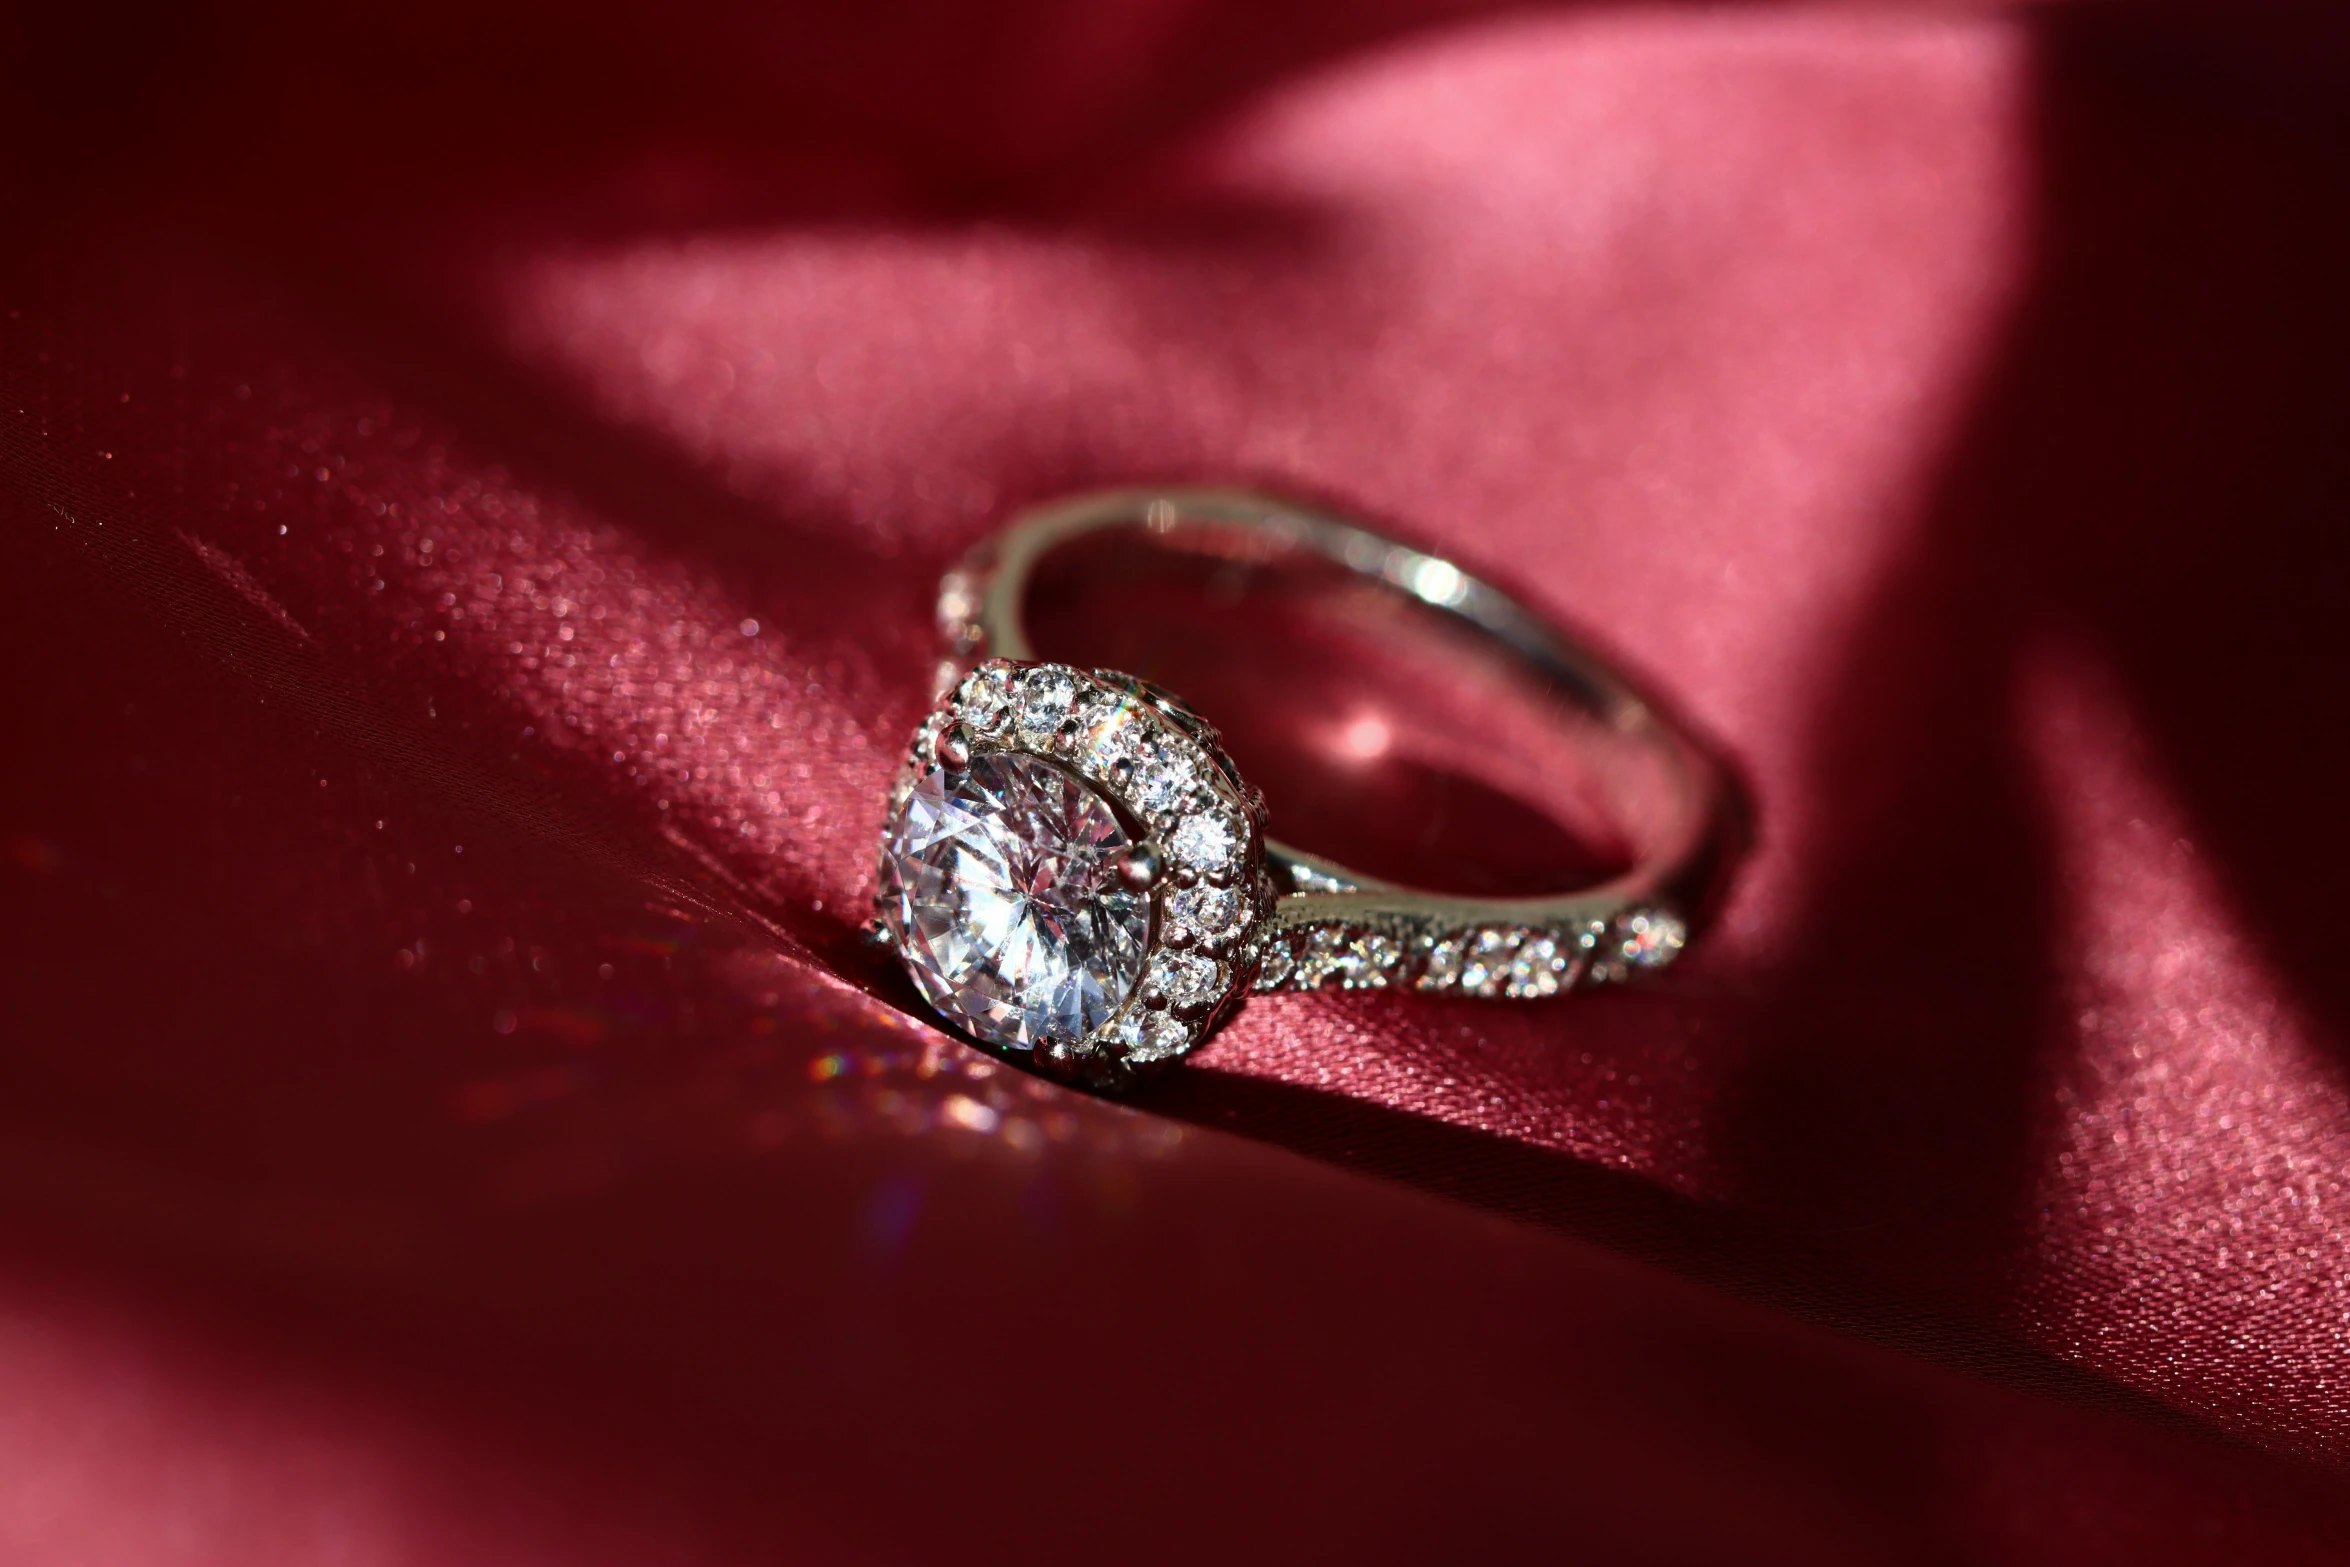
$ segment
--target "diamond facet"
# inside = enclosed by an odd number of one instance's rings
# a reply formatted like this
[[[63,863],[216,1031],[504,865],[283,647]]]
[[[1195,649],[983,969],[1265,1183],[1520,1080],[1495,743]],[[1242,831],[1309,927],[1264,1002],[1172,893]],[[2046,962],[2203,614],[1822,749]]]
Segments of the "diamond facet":
[[[981,753],[957,776],[934,766],[921,774],[891,824],[882,859],[882,916],[917,987],[934,1008],[987,1044],[1028,1049],[1042,1039],[1080,1040],[1107,1021],[1133,990],[1143,970],[1149,932],[1148,898],[1126,886],[1119,876],[1120,857],[1133,841],[1105,799],[1072,773],[1040,758],[1009,752]]]

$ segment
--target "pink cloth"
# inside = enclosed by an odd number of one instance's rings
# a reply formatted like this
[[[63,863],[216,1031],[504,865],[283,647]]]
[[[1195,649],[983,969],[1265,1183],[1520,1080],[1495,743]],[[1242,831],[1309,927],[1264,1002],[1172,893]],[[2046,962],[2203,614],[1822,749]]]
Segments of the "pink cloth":
[[[2344,161],[2331,37],[2230,51],[2213,24],[1833,11],[1543,12],[1474,19],[1165,6],[849,20],[742,9],[430,12],[393,24],[217,14],[125,68],[62,73],[14,112],[72,145],[17,177],[18,242],[0,279],[0,496],[11,527],[0,969],[0,1558],[29,1563],[899,1560],[2337,1561],[2350,1538],[2344,994]],[[940,1034],[856,941],[889,770],[927,699],[937,572],[1018,505],[1095,484],[1234,480],[1333,502],[1457,555],[1618,652],[1726,750],[1752,792],[1758,844],[1701,948],[1655,986],[1526,1008],[1323,995],[1261,1001],[1166,1088],[1123,1108],[1027,1080]]]

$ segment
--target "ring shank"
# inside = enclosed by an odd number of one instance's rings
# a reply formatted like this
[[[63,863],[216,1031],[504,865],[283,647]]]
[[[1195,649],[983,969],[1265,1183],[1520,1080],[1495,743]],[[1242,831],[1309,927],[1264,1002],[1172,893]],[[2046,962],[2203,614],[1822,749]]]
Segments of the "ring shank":
[[[1040,564],[1081,539],[1129,531],[1155,547],[1269,562],[1292,556],[1328,563],[1488,642],[1582,724],[1639,753],[1653,798],[1643,798],[1634,862],[1601,884],[1532,897],[1464,897],[1394,885],[1270,839],[1266,856],[1279,893],[1274,922],[1279,927],[1348,926],[1426,934],[1510,926],[1586,936],[1639,911],[1662,911],[1683,922],[1704,904],[1728,857],[1733,820],[1728,779],[1703,748],[1607,664],[1506,594],[1442,559],[1332,516],[1257,495],[1227,490],[1180,488],[1107,491],[1086,495],[1023,514],[950,573],[941,595],[941,620],[963,656],[1035,660],[1023,612]]]

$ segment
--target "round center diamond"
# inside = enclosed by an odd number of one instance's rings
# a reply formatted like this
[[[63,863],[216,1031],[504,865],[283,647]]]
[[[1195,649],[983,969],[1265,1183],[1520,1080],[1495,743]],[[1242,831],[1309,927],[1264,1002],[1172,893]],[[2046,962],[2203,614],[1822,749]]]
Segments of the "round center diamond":
[[[1148,950],[1149,905],[1118,876],[1122,855],[1134,842],[1106,801],[1078,777],[1053,763],[1019,752],[977,754],[961,775],[935,766],[921,775],[889,829],[881,866],[883,918],[915,983],[930,1004],[974,1036],[997,1047],[1026,1049],[1045,1039],[1078,1041],[1108,1020],[1137,984]]]

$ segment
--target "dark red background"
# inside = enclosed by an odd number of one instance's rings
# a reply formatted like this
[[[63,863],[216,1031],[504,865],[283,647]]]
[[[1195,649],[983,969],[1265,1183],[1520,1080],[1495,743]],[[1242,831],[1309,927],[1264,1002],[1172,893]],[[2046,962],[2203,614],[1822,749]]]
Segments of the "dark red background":
[[[6,768],[0,812],[0,1559],[29,1563],[915,1560],[2338,1561],[2350,1544],[2350,1085],[2344,1082],[2345,239],[2342,31],[2294,8],[1556,10],[1167,4],[439,9],[345,21],[268,8],[41,18],[9,64],[0,373]],[[1148,479],[1246,481],[1355,509],[1489,572],[1622,654],[1725,749],[1751,789],[1758,842],[1704,948],[1657,986],[1526,1010],[1315,995],[1260,1003],[1166,1090],[1121,1108],[1009,1074],[923,1024],[854,941],[889,766],[925,702],[936,573],[1023,502]],[[1268,755],[1275,813],[1312,771]]]

